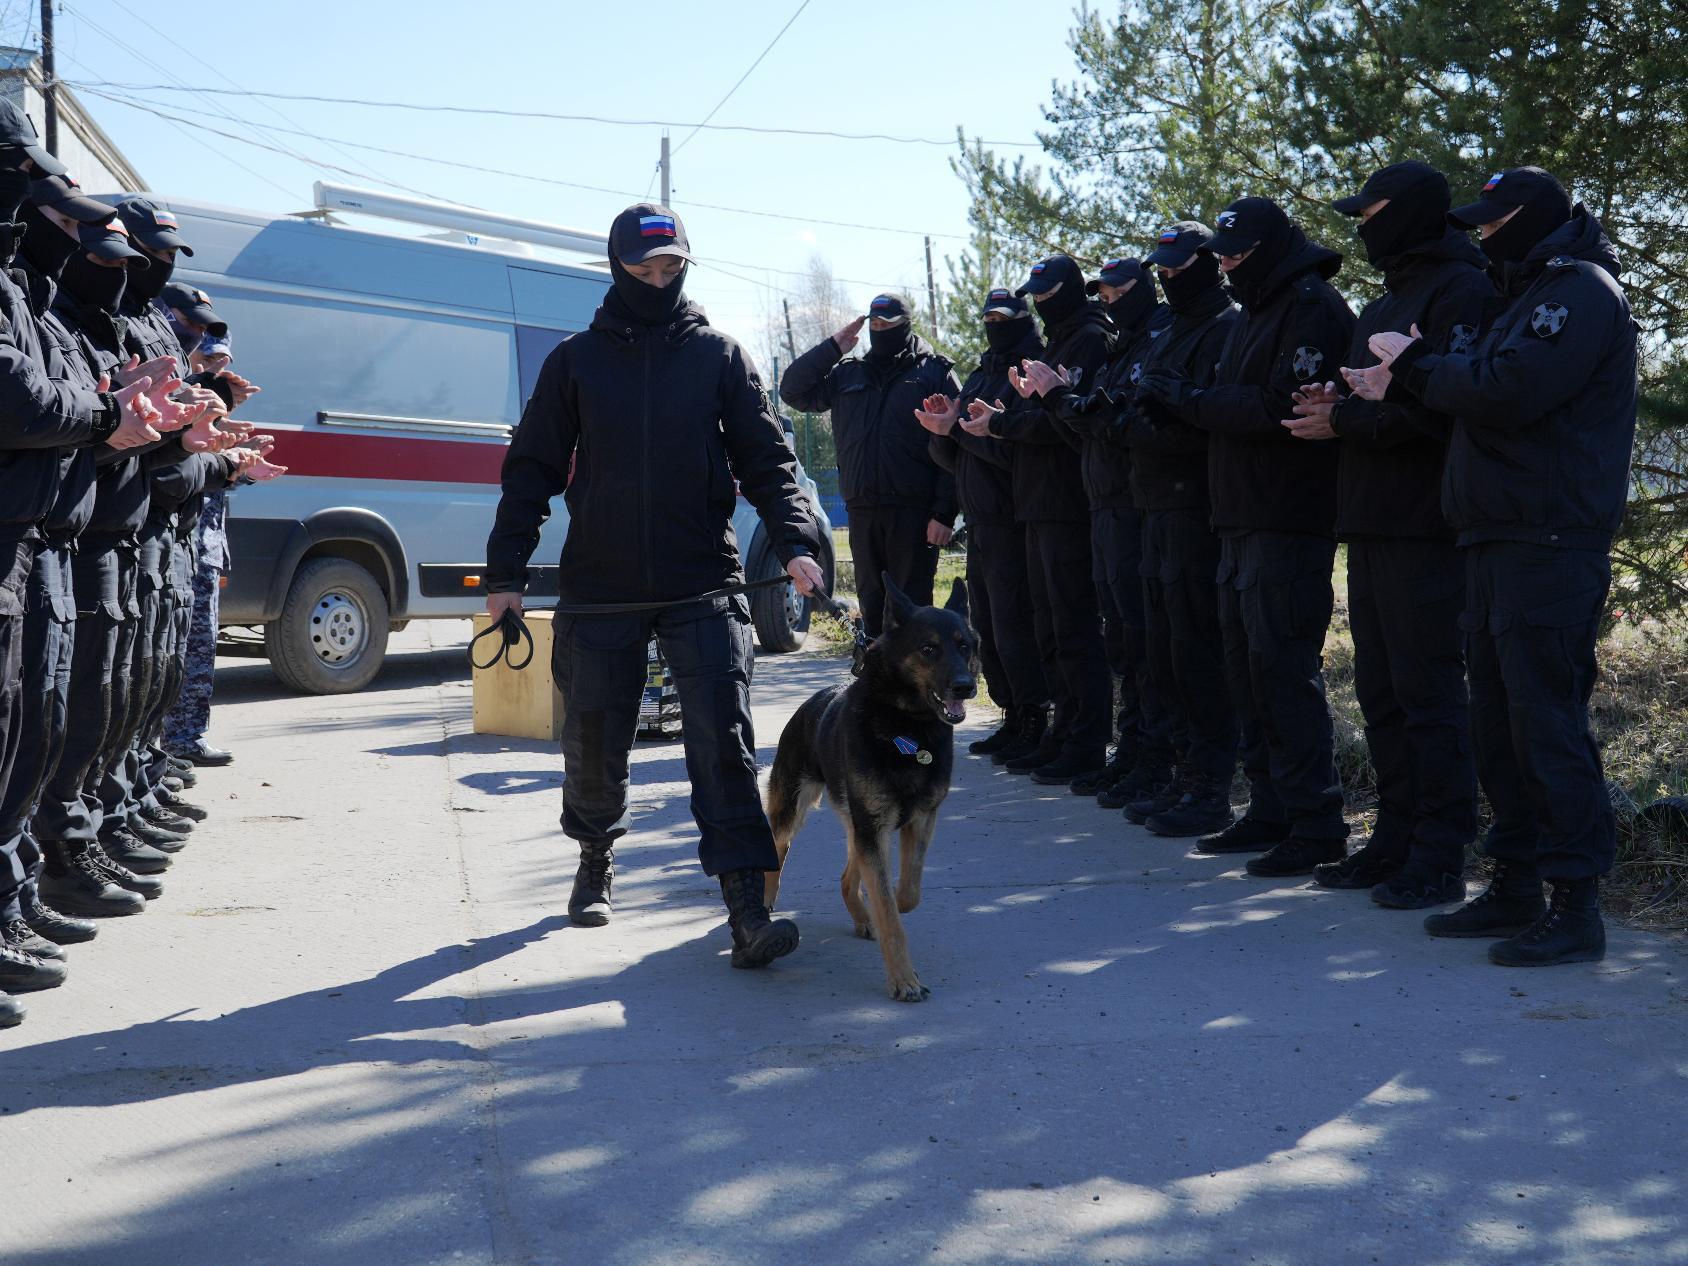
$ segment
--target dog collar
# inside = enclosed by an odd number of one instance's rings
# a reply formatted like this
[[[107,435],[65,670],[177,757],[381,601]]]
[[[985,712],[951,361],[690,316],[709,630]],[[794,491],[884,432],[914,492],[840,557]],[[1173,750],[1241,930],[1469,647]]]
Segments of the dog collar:
[[[911,738],[904,736],[897,736],[892,739],[894,745],[900,753],[906,756],[912,756],[920,765],[927,765],[933,762],[933,754],[928,750],[920,748],[917,742]]]

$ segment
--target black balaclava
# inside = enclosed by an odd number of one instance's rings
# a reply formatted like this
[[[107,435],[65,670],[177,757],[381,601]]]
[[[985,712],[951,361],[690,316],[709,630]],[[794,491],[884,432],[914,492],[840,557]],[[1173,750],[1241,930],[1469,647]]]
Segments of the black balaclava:
[[[632,275],[613,255],[610,259],[614,293],[625,315],[647,326],[656,327],[668,325],[677,318],[686,300],[683,291],[689,264],[683,265],[678,275],[666,286],[655,286]]]
[[[1033,330],[1033,317],[1028,313],[995,322],[985,322],[983,328],[988,346],[993,353],[1006,354],[1017,348]]]
[[[1136,283],[1123,295],[1106,305],[1105,309],[1121,332],[1134,332],[1156,306],[1157,299],[1152,278],[1145,269],[1144,274],[1136,278]]]
[[[1291,250],[1296,236],[1294,226],[1282,209],[1268,199],[1258,198],[1243,200],[1256,204],[1252,213],[1258,218],[1260,235],[1253,250],[1242,263],[1224,275],[1239,301],[1246,307],[1251,307],[1263,297],[1263,287]]]
[[[79,239],[72,237],[36,207],[25,204],[19,214],[21,224],[27,229],[21,250],[24,256],[34,268],[46,277],[57,279],[68,260],[81,250]]]
[[[869,329],[869,345],[868,358],[877,361],[893,360],[910,348],[913,331],[911,321],[905,316],[895,325],[879,330]]]
[[[1196,252],[1188,265],[1173,275],[1160,274],[1159,282],[1168,304],[1176,312],[1182,310],[1198,296],[1206,293],[1222,280],[1216,257],[1204,252]]]
[[[1388,204],[1369,219],[1357,225],[1356,232],[1372,265],[1385,270],[1388,263],[1414,247],[1442,239],[1448,232],[1446,215],[1452,204],[1447,183],[1438,173],[1434,179],[1428,177],[1389,199]]]
[[[1077,263],[1067,256],[1059,255],[1044,261],[1042,265],[1044,278],[1056,281],[1059,286],[1051,293],[1032,297],[1037,313],[1046,328],[1058,325],[1081,310],[1086,303],[1085,279]]]
[[[1498,267],[1523,261],[1541,240],[1571,219],[1572,207],[1568,193],[1555,183],[1532,190],[1532,195],[1506,223],[1493,233],[1479,241],[1479,246],[1492,263]]]
[[[94,306],[107,313],[115,315],[123,297],[130,271],[129,267],[106,267],[92,262],[85,251],[76,251],[65,264],[60,275],[61,287],[79,301]],[[140,272],[140,276],[159,266],[155,260],[149,269]]]
[[[32,176],[22,168],[29,156],[21,147],[0,147],[0,224],[9,224],[16,220],[19,207],[23,204],[32,182]]]
[[[166,261],[150,251],[145,251],[147,267],[129,280],[127,288],[129,297],[143,303],[156,299],[172,276],[175,265],[175,260]]]

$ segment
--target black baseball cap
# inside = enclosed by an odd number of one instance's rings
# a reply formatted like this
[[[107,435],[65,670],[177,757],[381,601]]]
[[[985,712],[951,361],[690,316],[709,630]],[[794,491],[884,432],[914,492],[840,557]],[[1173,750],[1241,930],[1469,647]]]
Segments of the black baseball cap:
[[[982,305],[981,316],[996,312],[1012,315],[1024,315],[1028,310],[1025,301],[1005,288],[998,287],[989,291]]]
[[[1536,202],[1556,199],[1563,202],[1568,218],[1571,199],[1557,179],[1540,167],[1524,166],[1495,173],[1484,184],[1476,201],[1452,209],[1448,214],[1449,220],[1463,227],[1475,227],[1501,219],[1517,207]]]
[[[52,176],[65,174],[67,168],[43,146],[30,118],[12,100],[0,99],[0,148],[22,148],[34,162],[39,173]]]
[[[78,241],[84,251],[98,258],[124,261],[131,270],[150,268],[150,259],[130,243],[129,238],[120,221],[115,219],[105,224],[84,223],[79,226]]]
[[[608,247],[610,256],[624,264],[637,264],[662,256],[675,256],[690,263],[689,242],[682,223],[673,211],[659,204],[641,203],[627,208],[616,216],[610,230]]]
[[[107,225],[117,216],[116,209],[109,204],[87,197],[69,175],[54,175],[32,181],[27,195],[29,203],[37,207],[50,207],[85,225]]]
[[[1158,236],[1155,248],[1144,258],[1145,265],[1178,268],[1188,263],[1198,251],[1206,249],[1214,233],[1203,223],[1191,220],[1176,222],[1164,228]]]
[[[190,257],[195,253],[180,237],[178,220],[168,208],[145,198],[134,197],[126,199],[117,204],[117,211],[131,237],[143,247],[156,252],[175,249]]]
[[[1035,298],[1053,291],[1059,286],[1068,283],[1083,285],[1082,271],[1069,256],[1062,254],[1049,257],[1033,265],[1026,282],[1014,292],[1021,296],[1030,295]]]
[[[1134,280],[1153,283],[1142,261],[1135,258],[1117,258],[1106,260],[1096,277],[1086,282],[1085,291],[1087,295],[1096,295],[1101,285],[1122,286]]]
[[[910,314],[907,303],[901,296],[887,293],[876,296],[870,303],[866,316],[870,319],[875,319],[896,322],[908,320]]]
[[[1214,255],[1229,256],[1241,255],[1267,238],[1279,235],[1286,217],[1283,211],[1271,199],[1260,197],[1244,197],[1233,202],[1216,219],[1215,230],[1201,249]]]
[[[1423,186],[1438,187],[1443,199],[1449,198],[1446,177],[1434,167],[1413,159],[1385,166],[1370,176],[1357,194],[1335,200],[1331,204],[1333,209],[1344,215],[1357,216],[1368,206],[1383,200],[1392,200]]]
[[[212,308],[210,296],[204,291],[180,282],[172,281],[164,285],[158,299],[164,306],[178,310],[192,322],[205,328],[213,336],[227,335],[228,325],[219,318]]]

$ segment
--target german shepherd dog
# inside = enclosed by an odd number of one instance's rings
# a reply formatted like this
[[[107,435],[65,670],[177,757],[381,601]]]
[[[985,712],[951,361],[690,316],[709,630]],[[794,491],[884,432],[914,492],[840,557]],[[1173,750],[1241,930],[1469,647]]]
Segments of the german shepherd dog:
[[[966,719],[966,701],[977,694],[978,636],[969,624],[967,590],[956,580],[945,608],[917,607],[886,575],[883,632],[863,653],[860,673],[850,683],[817,691],[791,718],[781,735],[769,782],[767,808],[779,859],[784,864],[793,838],[824,791],[845,825],[847,856],[841,882],[842,896],[859,936],[880,940],[891,998],[917,1003],[930,993],[914,973],[900,916],[919,904],[925,854],[935,831],[939,809],[950,789],[956,726]],[[900,832],[900,873],[894,896],[890,878],[892,833]],[[767,875],[767,902],[772,909],[780,879],[777,871]]]

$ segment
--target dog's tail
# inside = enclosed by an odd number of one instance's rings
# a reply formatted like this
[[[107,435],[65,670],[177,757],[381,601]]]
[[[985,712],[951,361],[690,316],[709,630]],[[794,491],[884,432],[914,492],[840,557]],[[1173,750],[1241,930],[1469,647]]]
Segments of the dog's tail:
[[[824,690],[807,700],[791,717],[781,735],[769,778],[766,808],[777,851],[782,865],[792,840],[810,811],[820,804],[824,786],[816,745],[819,721],[836,691]]]

